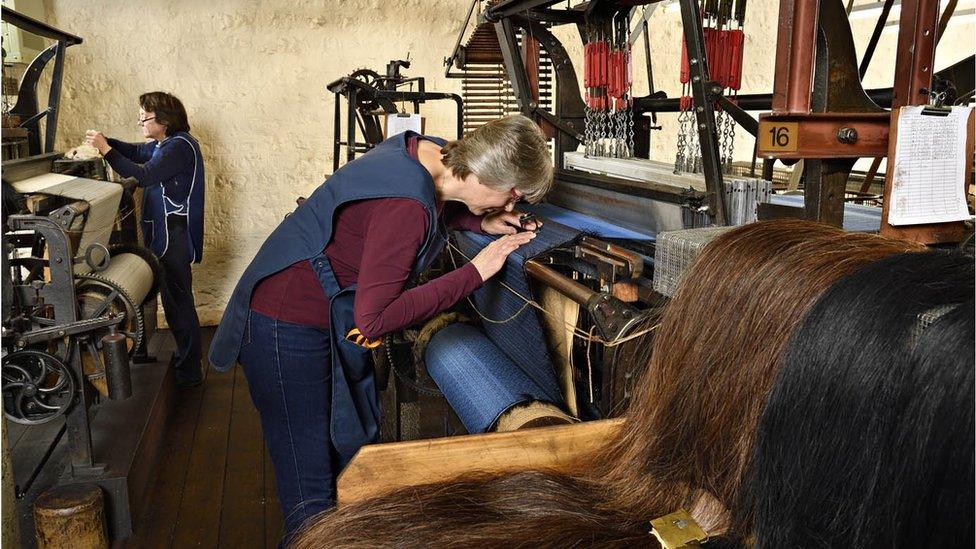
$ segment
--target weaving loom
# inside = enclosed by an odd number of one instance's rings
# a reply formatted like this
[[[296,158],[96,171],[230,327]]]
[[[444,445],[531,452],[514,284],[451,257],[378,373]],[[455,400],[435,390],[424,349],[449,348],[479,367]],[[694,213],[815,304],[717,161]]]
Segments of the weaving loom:
[[[88,208],[87,215],[77,217],[75,224],[68,228],[69,232],[80,231],[80,238],[76,248],[83,254],[91,244],[98,244],[107,247],[118,215],[123,188],[118,184],[53,173],[49,173],[13,182],[14,189],[23,195],[36,194],[56,196],[85,202]],[[75,266],[75,273],[80,274],[90,271],[83,263]]]
[[[579,235],[579,231],[549,220],[538,232],[535,239],[510,255],[503,270],[474,293],[472,300],[484,322],[484,330],[488,338],[538,387],[540,396],[549,401],[557,404],[562,403],[563,399],[544,337],[538,311],[526,303],[533,298],[524,269],[524,262],[572,241]],[[494,237],[467,232],[457,233],[457,244],[461,254],[468,258],[474,257],[482,248],[492,241]]]

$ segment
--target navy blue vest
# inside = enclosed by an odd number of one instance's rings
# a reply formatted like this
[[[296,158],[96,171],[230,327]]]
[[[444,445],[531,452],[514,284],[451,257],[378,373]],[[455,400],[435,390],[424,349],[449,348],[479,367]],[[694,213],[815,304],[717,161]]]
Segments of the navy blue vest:
[[[192,254],[192,262],[197,263],[202,262],[203,252],[204,209],[205,179],[203,158],[198,142],[187,132],[176,132],[153,149],[153,156],[166,147],[180,146],[181,141],[190,145],[193,151],[194,161],[192,171],[180,172],[169,181],[145,186],[143,192],[141,223],[145,245],[159,257],[163,256],[169,247],[168,215],[180,215],[185,217],[187,221],[188,244]]]
[[[286,217],[264,243],[238,282],[216,331],[209,353],[210,364],[218,371],[226,371],[234,365],[238,357],[254,288],[259,281],[302,260],[310,262],[329,298],[333,359],[332,437],[337,449],[347,460],[363,444],[375,440],[379,425],[379,409],[372,369],[371,352],[348,341],[344,337],[353,326],[354,286],[340,289],[324,250],[332,235],[335,214],[343,204],[359,200],[382,198],[408,198],[423,203],[428,215],[428,231],[412,270],[414,279],[430,266],[443,249],[446,242],[439,230],[434,184],[428,171],[407,153],[406,140],[414,132],[406,132],[386,140],[368,153],[338,170],[290,215]],[[438,138],[425,137],[441,145],[446,142]]]

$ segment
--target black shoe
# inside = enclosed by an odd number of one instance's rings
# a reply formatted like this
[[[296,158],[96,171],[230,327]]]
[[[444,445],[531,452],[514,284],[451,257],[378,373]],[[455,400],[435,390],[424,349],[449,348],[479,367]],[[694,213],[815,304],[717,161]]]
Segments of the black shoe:
[[[203,377],[193,379],[185,379],[177,378],[176,385],[180,388],[189,388],[198,386],[203,383]]]

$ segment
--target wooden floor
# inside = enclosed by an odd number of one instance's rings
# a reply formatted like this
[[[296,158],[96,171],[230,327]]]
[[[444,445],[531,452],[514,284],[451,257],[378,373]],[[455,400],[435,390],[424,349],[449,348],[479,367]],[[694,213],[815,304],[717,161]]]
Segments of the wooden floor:
[[[226,373],[218,373],[205,364],[205,381],[201,386],[179,390],[162,447],[160,462],[150,489],[148,512],[137,521],[135,533],[126,545],[131,548],[208,547],[276,547],[282,528],[282,516],[275,491],[273,470],[263,442],[259,417],[251,402],[245,377],[239,366]],[[203,346],[205,354],[213,334],[213,328],[205,328]],[[160,332],[154,337],[171,338],[169,332]],[[164,363],[169,357],[159,356]]]

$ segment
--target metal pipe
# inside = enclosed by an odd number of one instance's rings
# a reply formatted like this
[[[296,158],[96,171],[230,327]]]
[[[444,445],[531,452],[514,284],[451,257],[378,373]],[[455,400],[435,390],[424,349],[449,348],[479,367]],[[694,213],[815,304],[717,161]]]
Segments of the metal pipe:
[[[524,263],[524,268],[526,273],[533,278],[551,287],[580,305],[586,306],[591,298],[598,293],[549,268],[534,260],[529,260]]]
[[[928,102],[927,95],[931,87],[935,44],[939,4],[938,0],[902,0],[896,61],[893,107],[924,104]]]
[[[131,373],[129,365],[127,343],[125,336],[117,332],[113,325],[110,332],[101,338],[102,352],[109,397],[114,400],[123,400],[131,396],[132,391],[131,378]]]
[[[795,0],[793,6],[793,15],[790,51],[789,81],[787,89],[786,108],[787,112],[802,113],[811,112],[811,97],[814,63],[816,57],[818,24],[819,0]]]

